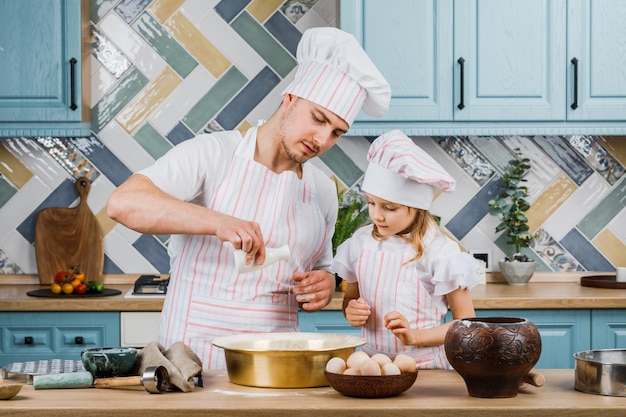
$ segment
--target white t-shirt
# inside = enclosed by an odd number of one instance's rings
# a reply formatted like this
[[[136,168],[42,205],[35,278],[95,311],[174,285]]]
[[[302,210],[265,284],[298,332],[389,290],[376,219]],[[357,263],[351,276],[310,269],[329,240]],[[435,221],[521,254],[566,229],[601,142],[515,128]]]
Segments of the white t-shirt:
[[[226,131],[207,134],[201,134],[177,145],[152,165],[137,172],[147,177],[162,191],[178,199],[203,206],[208,207],[212,197],[228,171],[234,152],[243,139],[241,134],[237,131]],[[306,166],[313,173],[318,205],[324,216],[329,230],[333,231],[337,215],[337,205],[336,188],[332,180],[319,169],[311,164]],[[323,256],[317,262],[315,268],[329,271],[332,260],[331,234],[328,238],[328,248]],[[183,242],[184,236],[172,235],[168,251],[172,264],[175,257],[180,253],[179,246]],[[248,134],[256,135],[256,126]],[[251,160],[253,156],[252,150],[248,155]]]
[[[413,262],[415,273],[430,294],[436,297],[444,296],[460,287],[471,289],[482,281],[478,273],[479,264],[470,254],[462,252],[457,243],[443,234],[430,232],[425,236],[424,243],[425,249],[421,258]],[[373,225],[370,224],[359,229],[337,249],[337,253],[333,262],[332,270],[349,283],[357,282],[357,263],[367,240],[374,240],[372,233]],[[378,250],[384,252],[402,253],[409,244],[397,236],[392,236],[377,242]]]

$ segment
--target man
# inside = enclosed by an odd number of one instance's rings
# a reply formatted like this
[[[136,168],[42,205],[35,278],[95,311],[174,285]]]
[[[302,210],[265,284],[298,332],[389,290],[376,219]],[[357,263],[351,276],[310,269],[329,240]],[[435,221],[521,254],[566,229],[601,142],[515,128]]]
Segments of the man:
[[[306,311],[319,310],[331,301],[336,283],[330,269],[332,258],[331,241],[337,214],[336,190],[331,180],[307,161],[327,151],[345,133],[361,108],[372,116],[380,116],[386,111],[390,98],[390,87],[353,36],[334,28],[313,28],[304,33],[297,50],[298,67],[293,82],[285,89],[280,107],[263,125],[250,129],[243,138],[238,131],[219,132],[196,137],[178,145],[151,166],[132,176],[112,194],[108,203],[108,216],[140,233],[173,235],[169,247],[171,276],[160,324],[159,341],[166,347],[180,340],[193,349],[207,368],[224,368],[224,353],[210,343],[216,337],[249,332],[297,331],[297,303]],[[233,255],[234,250],[246,251],[246,263],[266,261],[266,248],[278,247],[289,244],[291,259],[274,263],[259,271],[238,274]]]

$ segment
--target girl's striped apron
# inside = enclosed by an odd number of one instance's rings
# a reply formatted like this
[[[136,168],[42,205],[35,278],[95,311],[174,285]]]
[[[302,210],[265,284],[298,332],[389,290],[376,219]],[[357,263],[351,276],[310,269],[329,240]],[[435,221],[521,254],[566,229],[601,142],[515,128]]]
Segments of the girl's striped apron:
[[[416,359],[419,368],[449,368],[443,345],[434,347],[422,347],[404,346],[400,340],[384,326],[384,315],[395,310],[407,318],[412,329],[433,327],[440,324],[441,312],[424,286],[418,276],[419,262],[414,261],[405,266],[405,262],[413,257],[415,253],[409,244],[403,253],[384,252],[379,249],[379,242],[372,238],[367,240],[358,260],[357,273],[360,295],[368,302],[373,312],[362,329],[362,336],[369,342],[361,348],[370,355],[380,352],[392,357],[400,353],[408,354]]]
[[[318,207],[314,180],[310,168],[305,163],[301,180],[291,170],[278,175],[252,159],[256,142],[256,129],[249,130],[236,150],[229,170],[210,203],[211,209],[243,219],[259,222],[267,247],[278,247],[288,243],[292,260],[278,262],[258,271],[242,274],[237,274],[232,245],[223,243],[213,236],[187,236],[179,256],[175,258],[161,320],[159,340],[166,347],[180,340],[193,349],[202,361],[205,368],[219,369],[226,367],[222,349],[212,346],[211,340],[218,337],[246,333],[269,332],[290,332],[298,330],[297,317],[298,305],[294,295],[284,294],[293,284],[293,273],[311,270],[323,251],[328,235],[323,215]]]

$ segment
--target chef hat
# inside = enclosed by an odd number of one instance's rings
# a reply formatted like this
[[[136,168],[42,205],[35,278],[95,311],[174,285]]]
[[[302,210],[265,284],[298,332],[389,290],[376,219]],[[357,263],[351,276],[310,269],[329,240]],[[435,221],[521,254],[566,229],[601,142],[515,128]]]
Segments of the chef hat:
[[[298,45],[297,56],[298,65],[294,79],[282,93],[289,93],[313,102],[331,111],[351,125],[361,108],[370,116],[382,116],[389,107],[391,92],[390,86],[359,44],[352,35],[333,27],[317,27],[305,31]]]
[[[397,129],[381,135],[372,143],[368,152],[368,165],[362,187],[363,191],[374,195],[380,198],[394,203],[427,210],[430,208],[434,196],[435,188],[445,191],[454,191],[455,181],[445,170],[441,165],[403,133]]]

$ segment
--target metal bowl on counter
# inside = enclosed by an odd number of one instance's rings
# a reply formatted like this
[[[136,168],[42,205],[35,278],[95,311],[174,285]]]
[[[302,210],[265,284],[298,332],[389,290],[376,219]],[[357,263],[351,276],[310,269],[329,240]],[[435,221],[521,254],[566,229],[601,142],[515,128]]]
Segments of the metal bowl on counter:
[[[330,358],[338,356],[346,360],[357,347],[365,344],[365,340],[360,337],[342,334],[322,333],[290,332],[288,333],[268,333],[246,334],[224,337],[212,340],[212,344],[224,350],[229,380],[234,383],[247,386],[274,388],[301,388],[329,386],[324,373],[326,364]]]
[[[622,349],[601,349],[584,351],[574,354],[575,362],[575,389],[581,392],[611,396],[626,396],[626,350]]]

